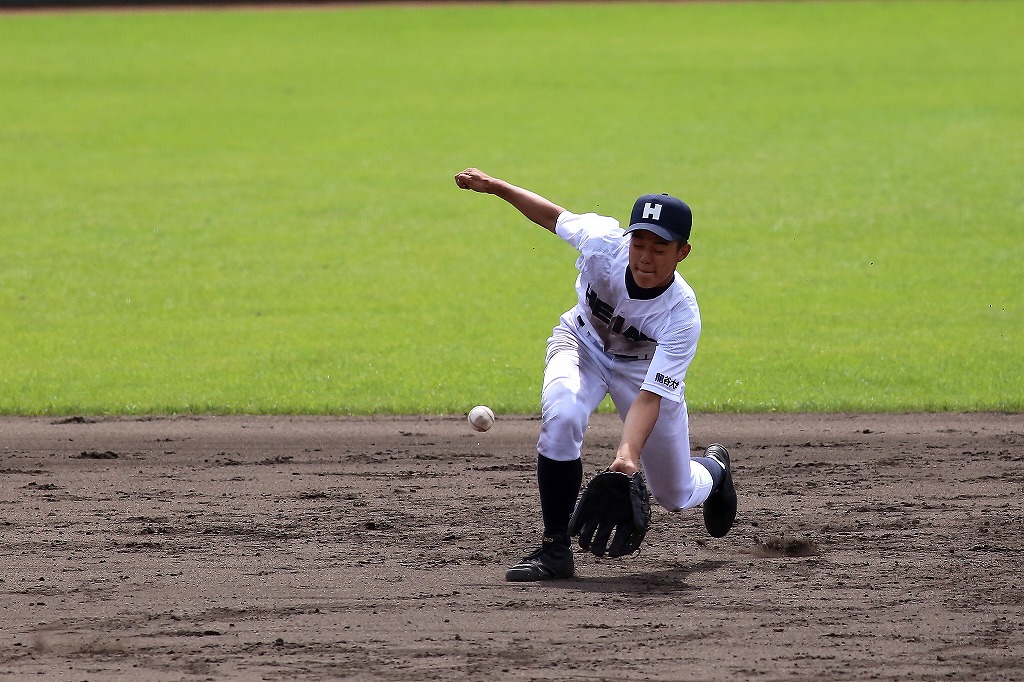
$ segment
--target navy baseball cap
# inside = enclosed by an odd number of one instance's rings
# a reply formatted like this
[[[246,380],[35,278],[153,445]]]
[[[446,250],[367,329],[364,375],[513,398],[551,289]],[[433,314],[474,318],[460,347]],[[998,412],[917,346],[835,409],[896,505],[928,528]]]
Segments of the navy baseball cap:
[[[678,241],[683,244],[689,240],[692,223],[692,215],[689,206],[681,200],[667,194],[648,194],[637,198],[631,213],[629,227],[624,231],[628,233],[637,230],[647,230],[668,241]]]

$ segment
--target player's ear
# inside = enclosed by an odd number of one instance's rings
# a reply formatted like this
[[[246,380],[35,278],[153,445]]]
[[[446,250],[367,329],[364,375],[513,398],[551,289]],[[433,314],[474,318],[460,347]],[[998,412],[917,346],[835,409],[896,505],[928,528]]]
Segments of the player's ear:
[[[689,255],[691,249],[691,245],[689,242],[684,242],[679,248],[678,253],[678,257],[677,264],[683,260]]]

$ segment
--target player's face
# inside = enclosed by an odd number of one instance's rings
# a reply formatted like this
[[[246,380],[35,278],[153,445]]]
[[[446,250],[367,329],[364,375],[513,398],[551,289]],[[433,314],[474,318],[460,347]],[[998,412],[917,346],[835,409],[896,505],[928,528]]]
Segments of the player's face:
[[[636,284],[644,288],[651,288],[663,286],[671,281],[677,265],[687,256],[690,250],[690,243],[669,242],[651,232],[644,230],[637,230],[630,233],[629,266]]]

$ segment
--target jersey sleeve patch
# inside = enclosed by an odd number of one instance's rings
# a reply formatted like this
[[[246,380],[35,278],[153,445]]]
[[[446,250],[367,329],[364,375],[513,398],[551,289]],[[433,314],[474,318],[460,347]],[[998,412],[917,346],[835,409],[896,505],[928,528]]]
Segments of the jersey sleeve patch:
[[[684,384],[682,380],[664,374],[659,372],[651,372],[640,388],[660,396],[663,398],[677,403],[682,401],[683,397]]]

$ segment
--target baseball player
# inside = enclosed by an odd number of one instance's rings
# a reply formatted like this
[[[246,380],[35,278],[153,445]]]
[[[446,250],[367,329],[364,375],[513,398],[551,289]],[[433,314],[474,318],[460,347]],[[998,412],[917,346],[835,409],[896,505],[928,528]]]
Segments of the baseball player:
[[[717,444],[708,447],[704,457],[691,458],[683,378],[696,350],[701,324],[694,292],[675,268],[690,254],[691,209],[680,199],[664,194],[646,194],[635,201],[626,230],[614,219],[591,213],[575,214],[535,193],[470,167],[455,176],[457,187],[502,198],[536,224],[559,236],[578,251],[577,305],[562,315],[548,340],[542,392],[537,474],[543,529],[541,546],[507,570],[506,581],[530,581],[569,578],[574,575],[573,554],[567,530],[583,480],[581,449],[587,421],[608,394],[623,421],[621,440],[609,469],[632,476],[642,469],[654,501],[671,512],[702,506],[706,529],[714,538],[726,535],[735,520],[737,504],[727,449]]]

